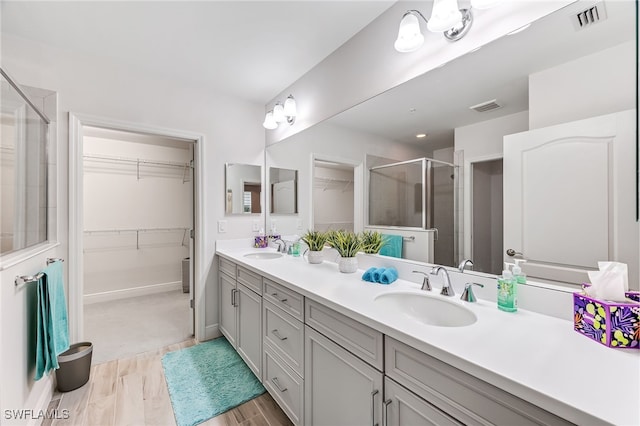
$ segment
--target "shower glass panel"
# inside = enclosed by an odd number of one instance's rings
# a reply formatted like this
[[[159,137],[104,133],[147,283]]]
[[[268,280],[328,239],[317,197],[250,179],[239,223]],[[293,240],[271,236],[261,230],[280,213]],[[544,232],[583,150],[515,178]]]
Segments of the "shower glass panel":
[[[457,228],[456,203],[455,205],[457,168],[452,164],[426,158],[412,160],[369,168],[369,227],[392,227],[434,230],[434,255],[433,260],[436,264],[454,266],[457,262],[458,246],[456,242]]]
[[[0,76],[1,95],[0,100],[0,162],[1,166],[0,187],[0,256],[47,241],[47,156],[48,122],[14,83],[2,72]]]
[[[423,190],[427,176],[426,163],[423,159],[414,160],[377,167],[370,169],[369,184],[369,225],[376,226],[396,226],[401,227],[424,228],[428,226],[425,216],[425,196],[430,196]]]

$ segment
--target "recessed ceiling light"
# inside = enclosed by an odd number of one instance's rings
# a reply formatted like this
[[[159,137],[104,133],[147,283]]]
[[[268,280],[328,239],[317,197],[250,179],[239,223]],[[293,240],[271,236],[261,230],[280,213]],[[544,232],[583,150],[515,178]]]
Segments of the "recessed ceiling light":
[[[428,135],[424,133],[419,133],[421,134],[417,134],[416,137],[417,138],[424,138]]]
[[[416,112],[416,108],[410,108],[409,111],[409,113],[414,113]]]

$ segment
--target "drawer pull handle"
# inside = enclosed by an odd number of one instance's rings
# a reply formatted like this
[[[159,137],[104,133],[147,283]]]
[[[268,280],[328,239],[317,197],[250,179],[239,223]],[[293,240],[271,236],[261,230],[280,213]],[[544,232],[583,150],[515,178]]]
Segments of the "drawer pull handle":
[[[378,425],[375,421],[375,395],[376,395],[380,392],[377,390],[373,390],[371,393],[371,412],[372,418],[371,416],[373,426],[378,426]]]
[[[286,302],[287,302],[288,299],[287,298],[281,299],[278,297],[278,293],[272,293],[271,295],[275,298],[279,300],[279,301],[283,303]]]
[[[273,377],[271,380],[276,387],[280,392],[284,392],[287,391],[287,388],[285,388],[283,389],[280,385],[277,379],[277,377]]]
[[[383,426],[387,426],[388,424],[388,407],[392,402],[392,400],[390,399],[383,402]]]
[[[273,329],[275,330],[272,330],[272,334],[276,336],[276,337],[282,341],[286,340],[289,337],[282,337],[277,329]]]

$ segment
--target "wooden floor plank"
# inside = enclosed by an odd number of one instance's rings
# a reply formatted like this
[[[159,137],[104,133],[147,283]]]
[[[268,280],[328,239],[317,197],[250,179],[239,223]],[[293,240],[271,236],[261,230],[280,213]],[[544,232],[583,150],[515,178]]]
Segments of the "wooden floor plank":
[[[50,407],[56,406],[58,410],[69,409],[69,419],[56,419],[51,422],[47,422],[46,426],[62,426],[80,424],[92,426],[152,425],[157,426],[164,425],[175,426],[175,419],[161,361],[164,354],[192,346],[197,343],[192,338],[185,341],[136,356],[95,365],[92,368],[89,382],[83,388],[67,393],[54,393]],[[208,426],[291,426],[290,421],[269,395],[266,393],[259,397],[203,423]]]
[[[145,424],[144,413],[143,384],[143,375],[136,373],[131,373],[118,378],[116,394],[115,424],[119,426],[138,426]]]

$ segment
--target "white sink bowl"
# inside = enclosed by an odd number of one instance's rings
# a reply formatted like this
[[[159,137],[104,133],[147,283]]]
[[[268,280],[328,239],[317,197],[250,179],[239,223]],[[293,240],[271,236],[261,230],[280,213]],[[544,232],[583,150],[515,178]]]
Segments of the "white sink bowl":
[[[427,293],[403,292],[390,292],[378,295],[374,300],[377,305],[384,309],[395,311],[412,319],[428,325],[444,327],[461,327],[471,325],[477,321],[476,315],[469,309],[453,301],[445,299],[444,296],[438,296]]]
[[[244,255],[244,257],[252,259],[270,260],[273,259],[281,258],[282,254],[281,253],[273,252],[255,252],[253,253],[248,253]]]

